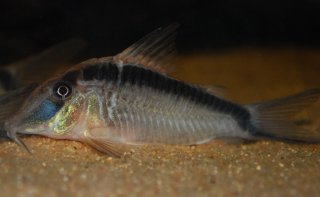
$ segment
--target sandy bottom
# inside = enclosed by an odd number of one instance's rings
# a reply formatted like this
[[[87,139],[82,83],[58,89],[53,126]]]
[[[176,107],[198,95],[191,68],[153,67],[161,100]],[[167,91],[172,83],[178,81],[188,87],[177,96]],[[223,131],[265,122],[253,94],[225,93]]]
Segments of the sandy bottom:
[[[31,155],[12,142],[0,142],[0,196],[145,196],[318,196],[320,192],[320,145],[311,144],[290,144],[282,142],[262,141],[250,144],[228,144],[219,142],[198,146],[162,146],[156,147],[144,146],[120,158],[115,158],[99,153],[87,146],[78,142],[48,139],[43,137],[32,136],[25,139],[26,143],[32,151]],[[320,87],[319,69],[320,63],[320,51],[291,49],[273,50],[247,50],[217,54],[191,55],[181,58],[177,65],[174,76],[187,81],[202,84],[221,84],[227,86],[227,97],[242,103],[246,103],[279,97],[294,93],[312,87]],[[320,117],[320,108],[312,110],[311,115]]]

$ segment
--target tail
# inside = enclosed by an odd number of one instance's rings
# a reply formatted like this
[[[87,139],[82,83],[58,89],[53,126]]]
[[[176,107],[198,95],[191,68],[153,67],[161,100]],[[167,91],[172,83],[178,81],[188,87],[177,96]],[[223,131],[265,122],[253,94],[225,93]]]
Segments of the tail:
[[[249,132],[256,138],[265,138],[283,140],[298,141],[302,142],[315,143],[320,143],[320,129],[316,130],[316,131],[305,128],[303,128],[296,123],[295,124],[294,118],[297,114],[305,109],[310,106],[318,100],[320,96],[320,89],[311,89],[304,92],[283,98],[265,102],[248,105],[246,107],[249,111],[251,116],[250,119],[250,123]]]

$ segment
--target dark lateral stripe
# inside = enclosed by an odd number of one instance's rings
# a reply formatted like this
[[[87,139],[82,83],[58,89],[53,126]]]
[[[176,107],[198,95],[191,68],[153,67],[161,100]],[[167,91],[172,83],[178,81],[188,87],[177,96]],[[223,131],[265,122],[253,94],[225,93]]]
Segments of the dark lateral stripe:
[[[199,88],[192,86],[180,81],[173,79],[154,71],[132,65],[124,65],[121,72],[120,85],[122,86],[126,84],[149,87],[169,94],[173,94],[190,100],[195,103],[206,106],[217,112],[229,114],[236,120],[242,129],[247,130],[250,123],[250,115],[248,111],[241,106],[214,96]],[[82,72],[78,71],[70,71],[63,76],[63,80],[76,83],[80,73],[82,73],[82,80],[86,81],[95,80],[105,80],[109,82],[118,82],[119,70],[117,65],[108,62],[106,63],[101,63],[93,65],[89,65],[83,68]]]
[[[68,82],[72,84],[76,84],[77,80],[91,81],[92,80],[103,80],[110,81],[114,82],[117,81],[119,74],[119,70],[117,66],[117,65],[108,62],[106,63],[100,63],[92,65],[88,65],[86,66],[81,70],[74,70],[67,72],[64,76],[63,74],[62,80]]]
[[[128,84],[133,85],[144,86],[152,88],[159,91],[180,96],[189,99],[194,102],[198,104],[206,106],[218,112],[223,113],[230,114],[238,122],[239,126],[245,130],[247,130],[249,124],[250,118],[250,114],[246,109],[241,106],[214,96],[199,88],[194,87],[187,84],[181,81],[176,80],[168,77],[156,72],[146,69],[132,65],[125,65],[122,70],[121,76],[121,80],[120,85]]]
[[[76,84],[78,77],[80,73],[81,72],[77,70],[73,70],[68,72],[62,76],[62,80],[70,83],[71,84]]]
[[[109,62],[100,64],[93,65],[89,65],[82,70],[83,74],[83,81],[98,80],[117,81],[119,73],[119,69],[118,69],[117,65],[116,65]]]

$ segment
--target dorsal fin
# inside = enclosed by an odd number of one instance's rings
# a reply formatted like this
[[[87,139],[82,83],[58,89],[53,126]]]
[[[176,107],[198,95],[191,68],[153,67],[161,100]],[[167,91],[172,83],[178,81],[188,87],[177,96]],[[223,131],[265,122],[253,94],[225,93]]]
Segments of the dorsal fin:
[[[225,98],[227,94],[226,91],[227,93],[227,88],[225,86],[217,84],[213,84],[209,86],[205,86],[205,90],[214,95],[221,98]]]
[[[119,54],[114,57],[115,60],[121,61],[125,64],[133,64],[151,69],[157,71],[164,73],[167,73],[170,62],[173,58],[175,53],[175,47],[174,42],[176,35],[176,30],[180,24],[175,23],[170,25],[165,28],[160,28],[150,33],[129,47]]]

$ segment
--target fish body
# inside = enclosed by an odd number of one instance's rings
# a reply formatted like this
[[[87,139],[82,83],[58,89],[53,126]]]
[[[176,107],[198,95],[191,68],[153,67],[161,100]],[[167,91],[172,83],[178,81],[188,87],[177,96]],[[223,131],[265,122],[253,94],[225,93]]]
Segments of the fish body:
[[[29,87],[30,91],[21,91],[26,98],[23,102],[22,106],[14,111],[15,115],[7,118],[0,115],[3,125],[2,129],[6,131],[9,137],[18,143],[24,145],[17,134],[36,134],[58,139],[77,140],[88,144],[100,151],[115,155],[121,155],[128,147],[146,144],[166,144],[189,145],[206,143],[215,139],[225,138],[258,139],[284,139],[311,142],[320,142],[320,134],[296,129],[289,118],[314,102],[319,98],[320,90],[314,89],[295,95],[272,101],[243,106],[214,95],[205,89],[173,78],[164,73],[162,65],[166,63],[172,51],[171,42],[175,26],[170,26],[164,29],[153,32],[118,55],[110,57],[93,59],[81,63],[65,73],[38,86]],[[9,102],[3,99],[3,104]]]

